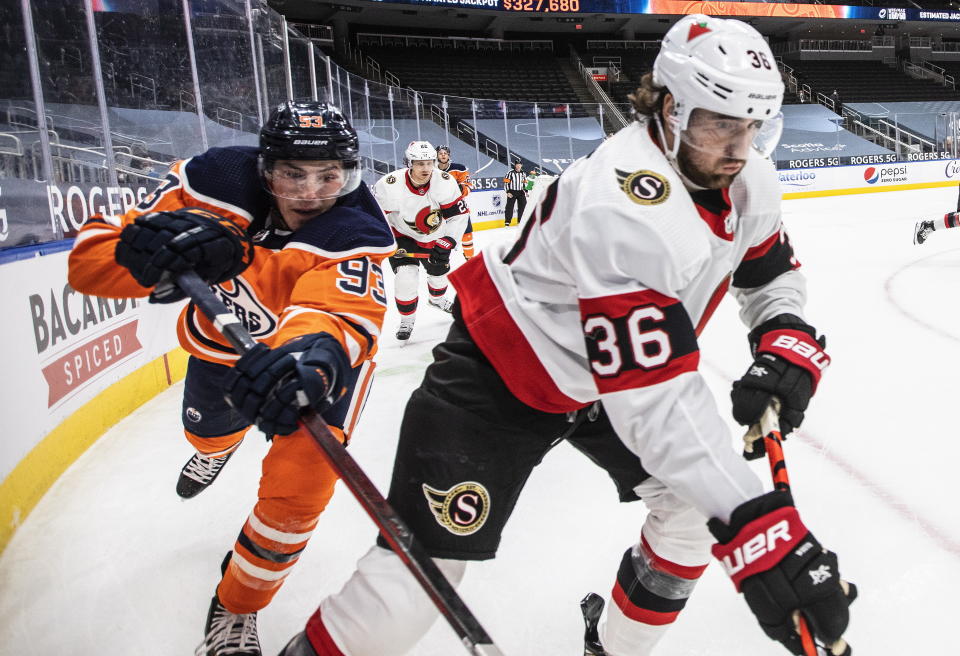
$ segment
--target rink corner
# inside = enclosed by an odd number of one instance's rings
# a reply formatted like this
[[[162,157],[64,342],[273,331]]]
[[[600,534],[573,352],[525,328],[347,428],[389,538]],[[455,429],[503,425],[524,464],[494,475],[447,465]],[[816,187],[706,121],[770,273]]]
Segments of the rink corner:
[[[187,353],[178,347],[153,360],[114,383],[95,396],[53,429],[27,454],[0,484],[0,555],[4,550],[16,531],[43,496],[65,470],[112,426],[171,385],[183,379],[186,371]]]

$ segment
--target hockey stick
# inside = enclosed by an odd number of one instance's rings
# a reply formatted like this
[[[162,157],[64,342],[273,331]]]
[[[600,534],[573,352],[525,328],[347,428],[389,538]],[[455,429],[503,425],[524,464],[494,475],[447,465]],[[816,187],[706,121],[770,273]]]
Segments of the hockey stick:
[[[504,656],[440,570],[400,517],[334,435],[320,416],[311,408],[301,414],[300,423],[314,439],[330,464],[377,526],[386,541],[423,588],[425,592],[459,637],[462,643],[473,656]],[[178,274],[175,283],[241,355],[254,347],[257,343],[236,317],[194,271]]]
[[[759,423],[750,429],[744,439],[747,440],[752,434],[756,440],[756,430],[762,437],[775,490],[789,491],[791,487],[782,445],[783,439],[780,431],[779,420],[780,401],[775,396],[762,415]],[[798,611],[794,611],[794,620],[805,656],[819,656],[821,652],[814,639],[806,618]],[[841,637],[835,644],[823,648],[826,654],[842,654],[846,647],[846,643]],[[753,446],[753,441],[747,441],[746,450],[751,453]]]

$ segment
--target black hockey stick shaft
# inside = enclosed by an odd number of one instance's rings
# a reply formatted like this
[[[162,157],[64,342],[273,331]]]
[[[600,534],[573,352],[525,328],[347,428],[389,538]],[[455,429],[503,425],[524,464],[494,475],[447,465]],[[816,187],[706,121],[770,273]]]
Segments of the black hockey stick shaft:
[[[386,541],[417,580],[433,603],[457,634],[468,651],[475,656],[503,656],[501,652],[446,578],[394,509],[390,505],[318,414],[311,408],[301,415],[302,425],[313,438],[325,455],[330,464],[377,526]],[[176,276],[176,284],[224,336],[238,353],[243,354],[257,344],[237,318],[195,272],[190,271]]]

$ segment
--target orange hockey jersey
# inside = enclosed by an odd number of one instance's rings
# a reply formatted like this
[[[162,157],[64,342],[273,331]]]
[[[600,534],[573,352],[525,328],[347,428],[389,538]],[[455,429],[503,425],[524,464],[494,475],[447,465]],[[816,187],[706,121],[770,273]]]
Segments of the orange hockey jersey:
[[[455,163],[450,163],[445,172],[449,173],[457,182],[460,186],[463,197],[466,197],[470,192],[470,187],[469,183],[470,177],[470,173],[463,164]]]
[[[116,263],[114,253],[122,228],[144,213],[198,206],[227,217],[248,229],[256,246],[252,264],[238,277],[213,288],[257,340],[274,347],[300,335],[321,332],[332,334],[341,344],[354,368],[374,355],[387,305],[381,264],[396,248],[392,232],[365,184],[339,200],[335,206],[293,233],[270,226],[271,196],[262,185],[257,168],[258,149],[246,147],[213,148],[196,157],[176,162],[158,188],[135,208],[120,216],[94,216],[80,231],[69,259],[69,282],[74,289],[92,295],[111,298],[147,296],[151,290],[139,285],[125,268]],[[190,302],[182,311],[178,325],[179,342],[189,353],[203,360],[230,365],[240,357],[214,327]]]

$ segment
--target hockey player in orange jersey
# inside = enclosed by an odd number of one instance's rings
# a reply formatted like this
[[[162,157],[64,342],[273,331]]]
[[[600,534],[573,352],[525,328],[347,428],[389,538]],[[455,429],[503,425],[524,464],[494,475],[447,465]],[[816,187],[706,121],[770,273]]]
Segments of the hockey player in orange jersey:
[[[174,302],[184,297],[171,281],[178,272],[194,269],[235,313],[260,344],[241,358],[192,304],[186,305],[178,322],[178,341],[191,354],[185,383],[182,418],[186,436],[196,452],[183,468],[175,490],[181,497],[192,498],[214,481],[253,423],[273,440],[263,461],[258,500],[222,566],[223,575],[208,612],[204,641],[196,653],[208,656],[260,656],[256,624],[257,612],[269,603],[300,556],[332,494],[336,476],[307,432],[296,425],[300,409],[312,405],[341,439],[348,440],[366,394],[387,301],[383,286],[382,263],[396,248],[394,237],[369,189],[362,183],[357,134],[337,108],[318,102],[288,102],[275,109],[260,133],[260,148],[240,146],[217,148],[175,163],[157,190],[124,216],[95,216],[82,228],[70,257],[69,282],[76,290],[104,297],[150,297],[151,302]]]
[[[450,146],[442,145],[437,147],[437,170],[448,173],[459,183],[464,201],[469,194],[471,189],[469,182],[470,178],[470,172],[463,164],[452,162]],[[468,260],[474,256],[473,235],[472,221],[468,214],[467,226],[462,236],[461,243],[464,259]]]

